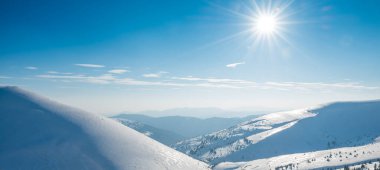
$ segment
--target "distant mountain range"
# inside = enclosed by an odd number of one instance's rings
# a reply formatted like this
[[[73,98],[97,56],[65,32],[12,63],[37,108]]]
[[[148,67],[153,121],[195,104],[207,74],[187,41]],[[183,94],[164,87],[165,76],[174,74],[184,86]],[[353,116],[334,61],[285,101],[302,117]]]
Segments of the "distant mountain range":
[[[230,118],[245,117],[253,115],[261,115],[274,112],[274,110],[267,110],[245,111],[233,111],[225,110],[217,108],[209,107],[210,108],[205,107],[207,108],[178,108],[163,110],[155,110],[136,112],[123,112],[119,114],[138,115],[144,115],[154,117],[166,117],[175,116],[188,117],[204,119],[216,117],[221,118]]]
[[[166,141],[160,140],[163,138],[157,137],[160,136],[165,136],[156,133],[164,133],[168,134],[169,131],[172,135],[167,138],[173,139],[180,139],[175,142],[177,142],[182,139],[186,138],[186,139],[213,132],[221,130],[245,121],[250,120],[260,115],[255,115],[243,117],[229,118],[224,118],[216,117],[203,119],[194,117],[176,116],[154,117],[144,115],[136,114],[122,114],[111,117],[118,120],[130,120],[125,122],[126,125],[140,132],[144,133],[147,129],[151,129],[152,135],[157,134],[158,136],[152,136],[151,137],[166,144],[175,144],[165,139]],[[135,125],[130,121],[136,122]],[[135,126],[136,123],[140,125]],[[141,127],[145,125],[147,127]],[[154,129],[155,132],[153,132],[153,127]]]
[[[179,134],[172,131],[170,131],[158,128],[148,125],[135,121],[130,120],[123,118],[115,118],[116,120],[129,127],[139,132],[168,146],[172,145],[181,140],[187,139],[185,137]]]

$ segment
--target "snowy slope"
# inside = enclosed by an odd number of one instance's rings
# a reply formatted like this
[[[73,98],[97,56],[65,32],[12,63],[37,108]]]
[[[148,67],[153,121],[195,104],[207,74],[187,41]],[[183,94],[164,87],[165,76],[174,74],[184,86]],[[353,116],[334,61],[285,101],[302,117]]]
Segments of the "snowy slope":
[[[176,133],[162,129],[157,128],[149,125],[144,124],[140,122],[130,120],[123,118],[112,118],[127,126],[141,133],[145,134],[145,135],[166,145],[169,146],[176,143],[177,142],[186,138]]]
[[[194,157],[213,163],[229,160],[228,157],[233,153],[246,150],[245,149],[249,146],[263,140],[268,137],[294,125],[298,120],[314,116],[316,114],[313,114],[304,110],[293,110],[295,111],[282,112],[269,114],[250,120],[220,131],[179,142],[174,146],[176,149]]]
[[[0,87],[0,169],[116,169],[208,169],[206,164],[191,158],[151,139],[142,134],[108,118],[102,116],[89,113],[65,106],[35,95],[15,87]]]
[[[369,162],[379,165],[380,155],[380,143],[375,143],[356,147],[349,147],[319,151],[294,154],[278,156],[266,159],[260,159],[248,162],[225,162],[221,163],[214,167],[214,170],[232,169],[251,170],[283,169],[320,169],[324,168],[343,169],[345,166],[350,167],[359,167],[363,164],[369,164]],[[373,168],[375,165],[367,165],[369,168]]]
[[[224,129],[245,121],[258,117],[258,115],[254,115],[243,117],[235,117],[227,118],[219,117],[205,118],[203,119],[194,117],[182,116],[173,116],[155,117],[139,114],[120,114],[112,117],[113,118],[121,118],[139,122],[153,127],[173,132],[179,134],[183,136],[187,139],[202,135],[207,134]],[[182,114],[183,109],[174,109],[172,114]],[[195,112],[201,110],[199,109],[186,109],[188,113],[192,110]],[[179,112],[173,112],[177,110]]]
[[[376,137],[380,136],[380,101],[369,101],[367,102],[348,102],[334,103],[316,108],[269,114],[235,126],[228,129],[195,138],[177,143],[176,149],[192,156],[209,162],[212,164],[228,161],[247,161],[287,154],[299,153],[323,150],[344,147],[349,147],[368,144],[374,141]]]

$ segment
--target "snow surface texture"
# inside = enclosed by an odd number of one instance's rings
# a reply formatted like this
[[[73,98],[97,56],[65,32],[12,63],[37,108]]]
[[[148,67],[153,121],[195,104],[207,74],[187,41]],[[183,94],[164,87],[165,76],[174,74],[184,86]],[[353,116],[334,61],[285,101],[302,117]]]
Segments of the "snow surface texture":
[[[316,108],[299,110],[269,114],[237,125],[227,129],[206,135],[180,142],[175,145],[176,149],[194,157],[215,164],[222,162],[227,162],[248,161],[288,154],[318,151],[343,147],[350,147],[364,145],[374,142],[380,134],[380,101],[368,101],[366,102],[343,102],[330,104]]]
[[[350,147],[335,149],[321,151],[302,153],[288,155],[284,155],[270,158],[266,159],[260,159],[248,162],[225,162],[221,163],[214,167],[214,170],[234,169],[247,170],[256,170],[283,169],[318,169],[327,168],[338,169],[342,169],[346,166],[352,169],[355,167],[360,168],[363,162],[366,163],[368,168],[373,168],[375,163],[380,157],[380,143],[375,143],[357,147]]]
[[[47,99],[38,96],[15,87],[0,87],[0,169],[92,169],[165,169],[208,169],[208,165],[204,163],[191,158],[151,139],[140,133],[125,126],[118,122],[102,116],[89,113],[56,103]]]

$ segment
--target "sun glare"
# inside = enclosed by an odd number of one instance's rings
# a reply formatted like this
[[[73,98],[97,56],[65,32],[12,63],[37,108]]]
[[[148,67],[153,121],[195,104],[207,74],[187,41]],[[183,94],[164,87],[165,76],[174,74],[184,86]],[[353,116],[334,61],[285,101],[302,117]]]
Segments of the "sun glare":
[[[247,42],[249,48],[254,50],[255,52],[262,51],[276,48],[282,46],[295,46],[288,39],[288,33],[290,33],[289,26],[292,24],[298,24],[299,22],[294,21],[291,16],[297,13],[297,11],[293,9],[289,9],[293,1],[294,0],[285,0],[281,1],[269,0],[251,0],[246,4],[237,10],[231,10],[221,7],[221,9],[224,9],[228,12],[242,19],[241,21],[243,21],[240,25],[244,26],[242,31],[238,32],[234,34],[223,38],[212,43],[213,44],[220,43],[226,41],[231,40],[237,37],[241,37],[244,38],[244,42]]]
[[[271,34],[276,31],[278,25],[277,20],[275,16],[267,15],[262,15],[258,17],[254,24],[254,30],[261,34]]]

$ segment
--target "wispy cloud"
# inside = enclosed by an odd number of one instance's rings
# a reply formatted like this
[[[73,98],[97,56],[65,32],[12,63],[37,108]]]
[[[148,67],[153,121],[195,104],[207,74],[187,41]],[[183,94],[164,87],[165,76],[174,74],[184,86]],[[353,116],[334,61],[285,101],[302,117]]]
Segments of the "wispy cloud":
[[[113,81],[113,76],[111,75],[106,75],[108,74],[97,76],[90,76],[78,74],[79,75],[58,75],[45,74],[41,75],[37,75],[37,77],[41,78],[52,79],[61,80],[65,80],[65,82],[77,81],[80,82],[85,82],[97,84],[109,84],[112,79]]]
[[[141,76],[148,78],[158,78],[162,76],[160,74],[152,73],[150,74],[144,74]]]
[[[227,64],[226,67],[231,68],[236,68],[237,66],[245,64],[245,62],[237,62],[239,63],[235,63]]]
[[[26,67],[25,68],[25,69],[32,70],[37,70],[39,68],[32,66],[28,66]]]
[[[148,78],[159,78],[163,75],[169,73],[165,71],[161,71],[157,73],[154,73],[144,74],[141,76]]]
[[[6,76],[1,76],[0,74],[0,79],[10,79],[12,77]]]
[[[317,82],[313,83],[309,82],[266,82],[265,84],[269,86],[277,87],[281,87],[297,89],[327,89],[331,88],[338,89],[336,88],[345,89],[377,89],[380,87],[369,86],[361,85],[360,83],[354,82],[334,83],[329,83]]]
[[[77,66],[91,68],[101,68],[106,67],[104,65],[92,64],[74,64]]]
[[[131,85],[152,86],[187,86],[184,84],[178,84],[170,82],[147,81],[138,80],[130,78],[118,78],[115,76],[111,74],[105,74],[98,76],[77,75],[51,75],[45,74],[43,75],[38,75],[35,77],[50,79],[59,80],[63,80],[67,82],[71,82],[73,81],[77,82],[81,82],[97,84],[114,84]]]
[[[117,84],[121,85],[138,86],[156,86],[179,87],[206,87],[229,88],[236,88],[231,86],[222,84],[203,83],[205,82],[199,83],[188,83],[168,81],[169,80],[163,81],[150,81],[138,80],[130,78],[119,78],[111,74],[106,74],[98,76],[76,75],[59,75],[46,74],[42,75],[38,75],[35,77],[47,79],[58,80],[65,82],[79,82],[95,84]]]
[[[256,82],[244,80],[236,79],[231,79],[213,78],[201,78],[189,76],[187,77],[172,77],[172,79],[180,80],[195,81],[203,81],[211,83],[221,83],[236,84],[240,84],[253,85],[257,84]]]
[[[69,75],[73,74],[74,73],[67,72],[63,72],[51,71],[46,72],[49,74],[56,74]]]
[[[122,74],[130,71],[123,69],[112,69],[114,70],[110,70],[107,72],[114,74]]]
[[[228,88],[232,88],[236,89],[241,88],[252,88],[257,87],[258,83],[251,81],[236,79],[216,78],[202,78],[190,76],[186,77],[172,77],[171,79],[182,81],[186,81],[191,82],[194,86],[199,87],[209,87]]]
[[[345,90],[376,90],[380,89],[379,87],[375,86],[367,86],[359,83],[353,82],[334,83],[314,82],[265,82],[261,83],[247,80],[234,79],[218,78],[210,78],[190,77],[192,76],[184,77],[174,77],[163,79],[159,79],[162,81],[149,81],[141,80],[130,78],[120,78],[112,74],[104,74],[97,76],[91,76],[79,74],[77,75],[69,75],[47,74],[42,75],[37,75],[37,77],[42,78],[48,79],[59,80],[66,82],[80,82],[96,84],[117,84],[122,85],[145,86],[157,86],[180,87],[222,88],[239,89],[248,89],[271,90],[336,90],[340,89]]]
[[[179,80],[194,82],[202,82],[221,86],[222,85],[226,87],[237,88],[249,88],[266,89],[289,90],[304,90],[327,89],[354,89],[369,90],[380,89],[379,87],[373,86],[368,86],[355,82],[346,82],[334,83],[312,82],[268,82],[260,83],[252,81],[235,79],[231,79],[209,78],[202,78],[189,76],[187,77],[172,77],[172,79]]]

